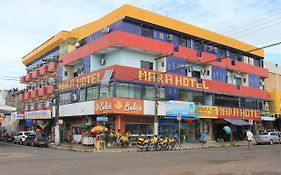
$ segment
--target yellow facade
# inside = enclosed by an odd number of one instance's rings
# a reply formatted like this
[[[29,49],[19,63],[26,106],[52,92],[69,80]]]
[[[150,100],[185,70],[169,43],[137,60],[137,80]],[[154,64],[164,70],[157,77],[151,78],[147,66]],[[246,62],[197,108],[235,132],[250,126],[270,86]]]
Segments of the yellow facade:
[[[281,115],[281,92],[269,92],[271,98],[274,102],[274,113],[279,114],[277,115]]]
[[[23,63],[27,64],[31,62],[41,55],[54,48],[58,46],[61,42],[70,37],[74,37],[79,40],[84,38],[119,20],[127,16],[133,18],[144,21],[181,32],[218,43],[247,52],[250,50],[256,49],[256,47],[222,35],[201,28],[167,17],[158,14],[142,9],[129,5],[124,5],[100,19],[98,20],[74,29],[69,32],[61,32],[28,54],[23,58]],[[250,53],[264,58],[264,53],[262,49]]]

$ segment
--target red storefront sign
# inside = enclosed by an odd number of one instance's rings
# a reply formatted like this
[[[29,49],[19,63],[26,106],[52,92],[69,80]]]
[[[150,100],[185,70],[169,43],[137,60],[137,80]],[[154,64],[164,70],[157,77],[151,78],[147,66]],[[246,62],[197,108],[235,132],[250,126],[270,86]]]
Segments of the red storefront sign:
[[[231,108],[227,107],[218,107],[219,111],[218,118],[233,118],[249,120],[251,119],[254,120],[260,120],[260,110],[248,109]]]
[[[96,100],[95,103],[94,111],[95,109],[95,114],[129,114],[140,115],[144,114],[144,102],[143,100],[131,99],[113,98],[109,98],[105,99]]]

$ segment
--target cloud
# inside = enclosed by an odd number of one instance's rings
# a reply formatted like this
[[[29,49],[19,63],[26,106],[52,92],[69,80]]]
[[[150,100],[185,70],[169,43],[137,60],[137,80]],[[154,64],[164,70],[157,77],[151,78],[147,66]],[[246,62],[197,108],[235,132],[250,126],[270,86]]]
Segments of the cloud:
[[[0,67],[2,70],[0,74],[20,76],[25,74],[24,66],[17,67],[13,65],[20,63],[22,57],[57,33],[62,30],[69,30],[95,20],[105,15],[124,4],[127,3],[191,24],[247,42],[254,45],[261,46],[275,42],[281,41],[281,24],[276,23],[281,22],[281,12],[280,12],[281,1],[273,0],[262,1],[262,0],[251,1],[239,0],[234,1],[216,0],[211,1],[209,0],[155,0],[151,1],[147,0],[138,1],[132,0],[95,0],[97,1],[87,0],[80,1],[74,0],[62,0],[58,1],[48,0],[27,0],[23,1],[13,0],[0,2],[1,19],[0,20]],[[265,59],[277,63],[281,63],[281,45],[265,50],[266,55]],[[19,85],[13,82],[5,81],[0,80],[0,88],[7,88],[11,86],[6,84]],[[7,67],[13,67],[13,69],[7,69]]]

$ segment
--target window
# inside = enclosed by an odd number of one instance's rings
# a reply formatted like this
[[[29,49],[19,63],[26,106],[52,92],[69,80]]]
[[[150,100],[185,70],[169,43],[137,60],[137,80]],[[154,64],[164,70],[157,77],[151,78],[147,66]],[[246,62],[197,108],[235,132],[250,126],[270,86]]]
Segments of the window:
[[[215,102],[214,106],[222,106],[231,107],[235,107],[239,108],[239,97],[230,96],[215,94]]]
[[[179,45],[182,46],[187,47],[187,39],[183,38],[178,38]]]
[[[94,86],[92,87],[88,87],[87,90],[87,101],[94,100],[94,99],[98,99],[99,90],[98,92],[98,86]]]
[[[149,28],[143,27],[141,27],[141,35],[145,37],[152,38],[153,38],[153,30]]]
[[[260,60],[254,59],[254,65],[256,66],[260,66]]]
[[[257,100],[248,98],[241,98],[241,103],[240,101],[241,107],[241,108],[256,109],[257,109]]]
[[[241,77],[237,77],[235,78],[236,84],[236,85],[240,85],[238,86],[242,85],[242,78]]]
[[[149,100],[155,100],[155,87],[153,86],[145,86],[144,89],[144,99]]]
[[[67,104],[71,103],[71,92],[67,92],[65,93],[61,93],[60,96],[60,100],[59,104],[64,105],[62,104]]]
[[[112,89],[112,85],[111,83],[109,87],[107,86],[100,87],[100,92],[99,97],[102,98],[108,98],[113,96],[113,91],[112,93],[113,87]]]
[[[141,62],[141,68],[146,69],[153,70],[153,63],[152,62],[142,61]]]
[[[140,99],[141,97],[141,87],[142,86],[138,85],[123,83],[118,83],[116,86],[116,97],[127,98],[135,98]]]
[[[220,58],[224,58],[228,56],[227,53],[226,49],[219,49],[219,54]]]
[[[201,72],[199,71],[192,71],[192,77],[201,78]]]
[[[86,89],[81,89],[80,91],[79,102],[87,101],[86,100]]]

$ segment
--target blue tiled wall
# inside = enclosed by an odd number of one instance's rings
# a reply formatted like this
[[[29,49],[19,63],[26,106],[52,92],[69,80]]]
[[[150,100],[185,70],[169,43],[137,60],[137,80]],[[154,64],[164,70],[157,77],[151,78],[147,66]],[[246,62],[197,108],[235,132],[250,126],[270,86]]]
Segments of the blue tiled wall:
[[[185,70],[183,69],[177,69],[179,65],[183,65],[187,62],[186,61],[185,59],[173,56],[168,56],[167,59],[167,72],[171,72],[177,74],[185,75]]]
[[[166,100],[179,100],[178,89],[173,87],[166,87],[165,90],[165,94]]]
[[[83,57],[83,64],[84,72],[85,74],[90,72],[90,54],[88,57],[87,55],[84,59]]]
[[[226,82],[226,76],[227,72],[225,68],[220,67],[216,66],[212,66],[212,80],[220,81],[222,82]]]
[[[251,74],[249,74],[249,86],[255,87],[259,87],[260,86],[259,79],[260,81],[260,76],[255,75]]]

